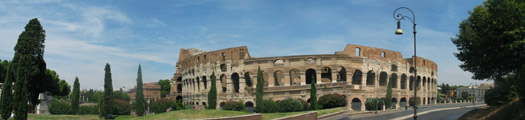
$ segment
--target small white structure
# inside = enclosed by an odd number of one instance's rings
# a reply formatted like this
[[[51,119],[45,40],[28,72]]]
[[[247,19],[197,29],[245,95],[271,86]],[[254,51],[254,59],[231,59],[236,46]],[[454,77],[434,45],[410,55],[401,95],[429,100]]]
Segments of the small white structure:
[[[51,94],[52,93],[45,91],[47,92],[41,93],[39,95],[38,100],[40,100],[40,102],[36,107],[36,114],[50,114],[49,109],[48,111],[48,107],[51,102],[53,98]]]

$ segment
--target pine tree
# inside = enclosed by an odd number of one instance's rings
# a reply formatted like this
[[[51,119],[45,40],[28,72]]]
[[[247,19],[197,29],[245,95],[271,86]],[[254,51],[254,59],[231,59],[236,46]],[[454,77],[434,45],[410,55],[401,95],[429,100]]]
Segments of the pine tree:
[[[259,65],[257,75],[256,91],[256,110],[257,112],[258,108],[263,107],[265,106],[258,106],[257,105],[257,104],[261,104],[262,105],[263,99],[263,97],[264,93],[263,95],[264,89],[263,91],[264,83],[263,76],[261,70]]]
[[[111,117],[111,114],[113,111],[112,105],[113,101],[113,90],[111,73],[111,69],[109,64],[107,63],[105,67],[105,71],[104,86],[104,96],[103,105],[104,105],[102,110],[103,114],[103,118],[104,116],[107,120],[108,119]]]
[[[12,67],[10,66],[8,66],[4,83],[2,89],[2,91],[0,101],[0,112],[2,116],[2,119],[7,120],[11,115],[11,114],[13,107],[13,99],[12,88],[12,84],[15,79],[13,75]]]
[[[215,72],[212,72],[211,79],[211,87],[207,97],[208,97],[208,105],[209,103],[208,108],[211,109],[216,109],[217,99],[217,94],[216,81],[216,77],[214,73]]]
[[[145,103],[143,89],[142,74],[141,70],[141,66],[139,63],[139,66],[137,76],[137,86],[135,100],[136,98],[135,104],[135,108],[136,114],[140,116],[144,115],[145,111]]]
[[[385,101],[385,104],[386,108],[390,108],[391,106],[392,100],[391,102],[392,96],[392,82],[390,81],[388,81],[387,89],[386,98],[384,101]]]
[[[79,107],[80,91],[80,86],[78,77],[76,77],[74,83],[73,92],[71,98],[72,114],[78,114]]]
[[[310,92],[310,101],[311,109],[313,110],[317,109],[317,101],[316,86],[316,80],[314,75],[312,75],[311,91]]]

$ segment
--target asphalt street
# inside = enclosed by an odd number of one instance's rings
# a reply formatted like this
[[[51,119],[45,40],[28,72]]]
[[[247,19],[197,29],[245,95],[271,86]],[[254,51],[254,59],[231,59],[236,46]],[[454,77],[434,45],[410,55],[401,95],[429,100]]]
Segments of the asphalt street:
[[[418,119],[423,120],[455,120],[457,119],[467,112],[477,107],[485,105],[486,104],[478,103],[474,107],[472,103],[463,103],[459,104],[439,104],[433,105],[419,106],[418,113]],[[343,114],[328,118],[326,119],[333,120],[387,120],[392,119],[407,120],[411,120],[414,113],[413,109],[403,110],[398,110],[382,111],[377,114],[373,112],[366,113],[362,114],[348,113],[350,114]]]

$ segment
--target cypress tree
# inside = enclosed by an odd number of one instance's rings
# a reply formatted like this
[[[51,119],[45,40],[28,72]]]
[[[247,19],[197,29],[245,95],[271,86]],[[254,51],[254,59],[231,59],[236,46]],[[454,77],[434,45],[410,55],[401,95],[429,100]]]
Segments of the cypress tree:
[[[141,69],[141,65],[139,64],[137,76],[137,85],[135,103],[135,110],[137,115],[142,116],[144,115],[145,111],[145,103],[143,89],[142,74]]]
[[[389,79],[387,87],[386,99],[385,100],[384,99],[386,108],[390,108],[391,104],[392,100],[391,102],[392,96],[392,83]]]
[[[78,114],[79,105],[80,93],[80,86],[78,77],[76,77],[74,83],[73,92],[71,98],[72,114]]]
[[[45,32],[39,22],[36,18],[29,21],[29,23],[25,26],[25,30],[21,33],[14,49],[15,50],[15,54],[11,64],[11,68],[12,74],[15,79],[13,82],[15,82],[14,87],[14,101],[13,106],[16,120],[23,120],[27,119],[28,104],[28,100],[31,100],[31,104],[35,105],[39,102],[37,99],[39,93],[45,91],[53,83],[47,81],[44,76],[45,75],[46,65],[43,56],[44,50]]]
[[[263,95],[264,89],[263,91],[264,83],[263,76],[261,71],[260,66],[258,68],[257,77],[256,92],[256,111],[261,107],[265,107],[263,106],[258,106],[257,104],[258,104],[262,105],[263,99]]]
[[[0,111],[3,120],[7,120],[11,115],[11,114],[13,107],[12,101],[13,99],[12,88],[12,84],[15,79],[13,75],[13,73],[11,69],[12,68],[9,64],[9,66],[7,69],[5,80],[3,85],[2,90],[0,101]]]
[[[211,109],[216,109],[217,99],[217,94],[216,81],[216,77],[214,73],[215,72],[212,72],[211,79],[211,84],[210,91],[208,93],[208,104],[209,104],[208,108]]]
[[[316,80],[314,75],[312,75],[311,91],[310,92],[310,101],[311,109],[313,110],[317,109],[317,102],[316,87]]]
[[[112,105],[113,101],[113,90],[111,73],[111,69],[109,64],[107,63],[105,67],[105,71],[104,86],[104,95],[103,106],[102,110],[103,114],[101,115],[107,119],[109,119],[111,116],[111,114],[113,111]]]

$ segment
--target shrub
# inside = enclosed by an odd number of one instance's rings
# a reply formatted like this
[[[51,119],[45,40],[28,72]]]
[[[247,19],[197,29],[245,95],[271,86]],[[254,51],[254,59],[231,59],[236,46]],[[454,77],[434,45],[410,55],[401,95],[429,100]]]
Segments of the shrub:
[[[244,106],[242,101],[228,101],[224,104],[223,109],[224,110],[229,110],[238,111],[242,111],[244,110]]]
[[[178,106],[176,102],[172,100],[168,99],[159,99],[161,100],[154,101],[154,102],[150,104],[150,110],[155,113],[161,113],[165,112],[170,108],[175,109],[183,107],[183,106],[176,107]]]
[[[49,106],[48,109],[51,114],[71,114],[72,112],[72,110],[71,105],[63,101],[56,100],[52,100],[52,101]]]
[[[289,98],[282,100],[277,103],[280,108],[280,112],[294,112],[306,110],[305,107],[306,106],[307,106],[306,102],[303,103],[301,100],[292,98]]]
[[[324,109],[329,108],[340,107],[345,106],[346,102],[346,101],[343,95],[335,93],[333,94],[326,94],[320,97],[318,102]]]
[[[366,110],[376,110],[376,106],[377,108],[377,110],[382,110],[382,107],[384,103],[383,99],[377,98],[370,98],[366,100],[365,104]]]
[[[114,109],[113,114],[116,115],[129,115],[132,108],[130,103],[124,100],[118,99],[114,99],[113,106],[115,107],[113,107]]]
[[[257,104],[255,110],[256,112],[261,113],[268,113],[279,112],[280,110],[280,108],[277,103],[272,100],[266,99],[267,100],[262,100],[262,102],[260,103],[255,103]]]
[[[518,92],[517,94],[516,86],[514,81],[517,79],[516,76],[517,75],[510,75],[504,79],[497,81],[499,85],[494,88],[489,89],[486,93],[484,97],[485,101],[489,106],[500,105],[506,104],[513,100],[514,98],[518,97]]]
[[[414,98],[410,98],[409,103],[410,106],[414,106]],[[417,105],[420,105],[420,102],[422,101],[418,100],[417,101]]]
[[[94,106],[79,106],[79,109],[78,114],[82,115],[91,114],[95,115],[98,114],[98,106],[96,105]]]

